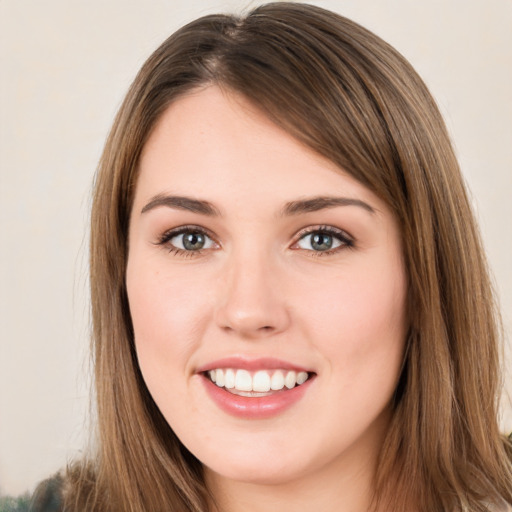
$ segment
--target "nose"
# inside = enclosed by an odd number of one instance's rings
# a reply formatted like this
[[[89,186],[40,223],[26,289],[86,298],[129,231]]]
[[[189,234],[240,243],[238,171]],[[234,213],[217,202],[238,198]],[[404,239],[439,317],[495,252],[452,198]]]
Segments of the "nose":
[[[254,253],[250,255],[244,254],[233,255],[226,263],[226,268],[222,276],[215,314],[215,320],[218,326],[224,331],[238,334],[238,336],[248,339],[254,339],[266,337],[282,332],[287,329],[290,319],[282,287],[283,277],[276,263],[271,261],[269,256]]]

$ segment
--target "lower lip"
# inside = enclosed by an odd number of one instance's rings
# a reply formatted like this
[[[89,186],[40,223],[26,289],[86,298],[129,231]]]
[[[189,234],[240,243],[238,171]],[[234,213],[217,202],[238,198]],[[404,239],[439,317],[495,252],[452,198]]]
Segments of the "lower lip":
[[[220,408],[227,413],[234,416],[247,419],[264,419],[276,416],[288,409],[298,402],[305,394],[314,378],[310,377],[305,383],[288,390],[288,389],[276,392],[271,395],[259,397],[246,397],[233,394],[218,386],[206,377],[201,376],[210,397],[216,404]]]

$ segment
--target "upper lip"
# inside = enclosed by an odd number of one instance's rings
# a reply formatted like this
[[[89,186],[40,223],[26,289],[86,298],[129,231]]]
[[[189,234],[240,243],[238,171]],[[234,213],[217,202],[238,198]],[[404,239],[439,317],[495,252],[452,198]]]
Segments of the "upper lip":
[[[296,364],[279,359],[266,357],[262,358],[246,358],[238,356],[233,356],[216,360],[205,364],[197,368],[197,373],[201,373],[218,368],[225,368],[244,369],[249,371],[264,370],[276,370],[278,369],[291,370],[299,372],[303,371],[310,373],[312,370]]]

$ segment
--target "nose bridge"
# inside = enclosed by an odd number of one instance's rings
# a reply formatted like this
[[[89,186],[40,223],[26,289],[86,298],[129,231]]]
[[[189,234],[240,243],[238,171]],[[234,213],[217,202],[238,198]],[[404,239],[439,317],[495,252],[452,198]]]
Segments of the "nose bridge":
[[[279,332],[286,328],[288,321],[288,315],[284,298],[279,289],[281,278],[276,258],[268,248],[258,247],[249,245],[235,249],[226,260],[220,285],[221,289],[216,314],[217,323],[222,329],[235,332],[246,337],[261,337],[262,335]]]

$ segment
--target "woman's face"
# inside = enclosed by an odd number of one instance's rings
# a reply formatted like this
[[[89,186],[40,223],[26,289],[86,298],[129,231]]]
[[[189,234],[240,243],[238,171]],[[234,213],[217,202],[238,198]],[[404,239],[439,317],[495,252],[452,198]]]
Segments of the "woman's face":
[[[389,419],[389,406],[399,375],[404,350],[406,282],[398,225],[389,210],[378,197],[332,163],[308,149],[270,121],[243,98],[211,86],[180,98],[166,110],[144,148],[130,225],[127,287],[139,364],[148,389],[174,432],[213,475],[256,483],[278,483],[355,464],[372,465]]]

